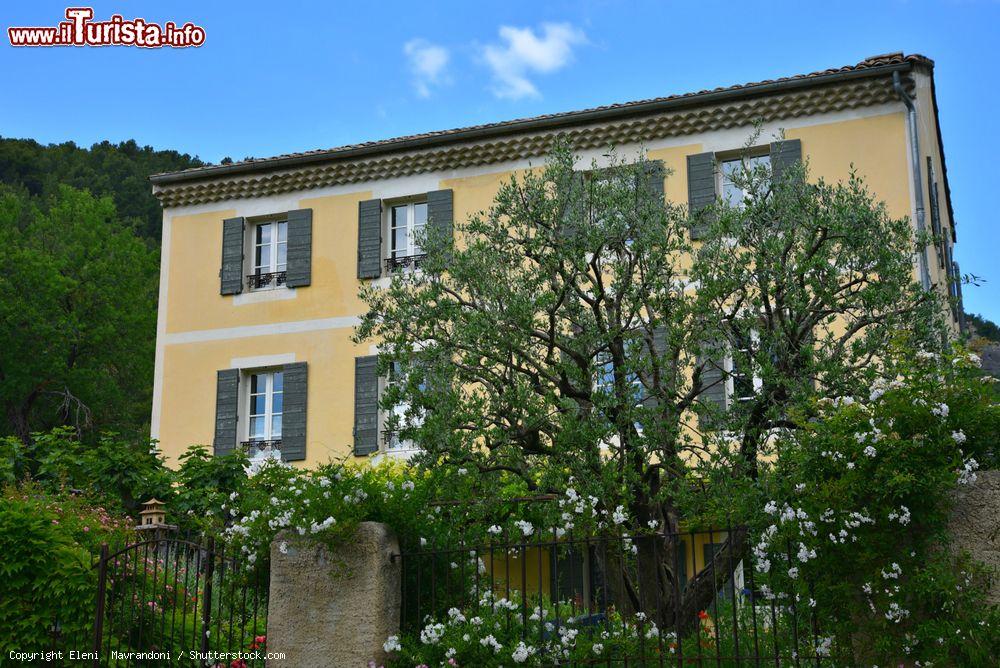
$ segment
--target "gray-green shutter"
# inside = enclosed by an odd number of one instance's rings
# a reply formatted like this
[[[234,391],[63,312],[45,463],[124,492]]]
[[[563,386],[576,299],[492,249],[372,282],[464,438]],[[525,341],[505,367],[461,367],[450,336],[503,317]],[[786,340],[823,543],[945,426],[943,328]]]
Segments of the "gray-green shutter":
[[[241,217],[224,219],[223,224],[222,253],[220,275],[220,294],[225,295],[240,294],[243,289],[243,264],[245,219]]]
[[[435,233],[446,239],[452,239],[454,223],[453,191],[449,189],[427,192],[428,225],[434,229]]]
[[[699,397],[700,401],[712,412],[719,413],[725,410],[727,405],[726,396],[726,375],[724,369],[725,354],[721,347],[712,345],[705,345],[704,349],[698,358],[697,364],[702,367],[701,378],[702,391]],[[709,424],[711,424],[711,417],[706,415]]]
[[[687,542],[684,540],[678,540],[676,546],[676,565],[677,567],[675,576],[678,578],[678,588],[683,591],[686,587],[687,581]]]
[[[360,201],[359,208],[357,277],[361,279],[376,278],[381,277],[382,251],[382,204],[380,199]]]
[[[693,221],[691,226],[690,233],[692,239],[701,239],[706,235],[711,222],[703,210],[715,202],[716,192],[715,154],[710,152],[687,156],[688,182],[688,197],[689,211]]]
[[[665,169],[663,161],[656,160],[647,162],[645,167],[647,178],[647,186],[652,196],[662,201],[665,196],[664,182],[665,176]]]
[[[649,360],[650,364],[660,364],[663,357],[667,353],[666,327],[655,327],[652,333],[652,343],[653,351],[656,361]],[[644,377],[640,375],[643,387],[641,391],[643,395],[641,401],[644,406],[648,408],[655,408],[658,404],[658,400],[649,394],[649,390],[653,384],[653,379],[652,368],[650,368],[648,376]],[[643,346],[641,355],[648,360],[649,352],[648,348]]]
[[[801,141],[798,139],[785,139],[770,144],[770,160],[772,172],[772,179],[774,184],[780,184],[788,168],[801,161],[802,157]]]
[[[237,444],[240,369],[226,369],[217,371],[216,419],[213,446],[215,455],[220,456],[232,453]]]
[[[585,206],[586,196],[586,173],[579,171],[574,171],[570,176],[567,186],[566,200],[568,205],[563,213],[562,219],[557,230],[556,240],[571,240],[576,236],[586,212]]]
[[[287,212],[287,256],[286,287],[293,288],[309,286],[311,282],[312,230],[312,209],[301,209]]]
[[[288,363],[283,368],[283,402],[281,452],[283,461],[297,461],[304,460],[306,456],[306,433],[308,386],[308,367],[306,362]]]
[[[378,355],[355,357],[355,402],[354,425],[354,454],[358,456],[368,455],[378,450]]]

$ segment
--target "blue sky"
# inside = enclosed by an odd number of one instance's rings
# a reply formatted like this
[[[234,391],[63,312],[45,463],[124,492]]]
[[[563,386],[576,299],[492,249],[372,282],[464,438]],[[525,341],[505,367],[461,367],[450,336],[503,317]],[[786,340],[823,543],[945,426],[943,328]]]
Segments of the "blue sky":
[[[207,161],[276,154],[703,89],[855,63],[866,56],[893,51],[918,52],[935,59],[941,119],[959,235],[957,255],[963,270],[987,279],[982,287],[965,287],[966,308],[1000,322],[1000,239],[994,219],[996,179],[988,170],[1000,151],[1000,137],[988,120],[1000,107],[1000,77],[991,48],[1000,27],[1000,3],[975,0],[939,2],[623,2],[578,0],[570,2],[446,2],[166,1],[95,2],[96,20],[118,13],[157,22],[194,22],[207,30],[206,44],[198,49],[76,48],[15,49],[0,40],[0,72],[4,93],[0,108],[0,135],[50,142],[136,139],[139,143],[196,154]],[[0,7],[0,25],[56,25],[68,3],[33,0]]]

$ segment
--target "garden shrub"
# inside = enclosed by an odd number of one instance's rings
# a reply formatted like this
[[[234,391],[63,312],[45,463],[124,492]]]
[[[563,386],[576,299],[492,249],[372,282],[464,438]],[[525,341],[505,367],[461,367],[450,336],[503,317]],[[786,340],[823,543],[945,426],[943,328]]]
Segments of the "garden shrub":
[[[53,631],[56,625],[64,638],[89,639],[93,621],[97,574],[92,565],[92,558],[98,554],[102,542],[120,542],[126,534],[126,522],[101,508],[90,506],[83,498],[62,494],[47,494],[38,485],[26,484],[20,487],[7,486],[0,497],[0,637],[0,647],[13,648],[23,651],[47,650],[53,646]]]

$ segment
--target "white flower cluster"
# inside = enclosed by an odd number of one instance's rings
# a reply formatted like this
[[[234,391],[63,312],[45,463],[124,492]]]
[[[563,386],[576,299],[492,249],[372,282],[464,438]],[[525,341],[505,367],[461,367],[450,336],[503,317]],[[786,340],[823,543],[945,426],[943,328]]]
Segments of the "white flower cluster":
[[[898,521],[901,525],[905,526],[909,524],[911,520],[911,515],[909,510],[906,505],[901,505],[898,512],[894,510],[888,514],[888,519],[891,521]]]
[[[967,438],[962,430],[958,430],[952,432],[951,436],[957,445],[961,445],[966,442]]]
[[[975,483],[977,479],[976,471],[979,469],[979,463],[973,458],[969,458],[964,461],[963,466],[958,472],[958,484],[965,485]]]
[[[512,660],[516,663],[523,663],[536,653],[537,650],[534,647],[526,645],[522,640],[513,651],[512,656]]]
[[[395,635],[390,635],[387,639],[383,645],[383,650],[388,653],[402,651],[402,646],[399,637]]]
[[[310,531],[313,533],[318,533],[334,525],[337,521],[332,516],[327,518],[321,522],[313,522],[310,527]]]
[[[528,537],[533,534],[535,529],[531,523],[525,520],[519,520],[514,523],[522,532],[523,536]]]
[[[942,419],[948,417],[950,410],[948,405],[944,403],[940,403],[935,406],[931,409],[931,413],[936,416],[942,418]]]
[[[627,517],[623,505],[617,506],[612,515],[613,522],[617,525],[621,525],[627,521]]]
[[[492,647],[495,653],[499,653],[503,647],[492,634],[491,634],[481,639],[480,640],[480,644],[485,647]]]
[[[420,639],[423,644],[434,645],[439,642],[445,631],[445,625],[443,624],[431,622],[421,630]]]

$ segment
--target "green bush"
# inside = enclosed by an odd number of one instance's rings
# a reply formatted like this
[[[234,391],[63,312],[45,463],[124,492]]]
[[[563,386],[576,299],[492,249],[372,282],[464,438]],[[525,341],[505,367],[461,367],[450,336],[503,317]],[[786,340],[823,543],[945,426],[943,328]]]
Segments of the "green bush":
[[[0,646],[27,651],[51,649],[53,628],[57,623],[64,638],[86,638],[92,627],[96,586],[96,569],[92,568],[92,559],[99,551],[101,542],[121,541],[127,533],[124,520],[113,517],[102,508],[89,506],[83,499],[68,495],[49,495],[36,485],[27,484],[22,487],[6,487],[0,498],[0,637]]]

